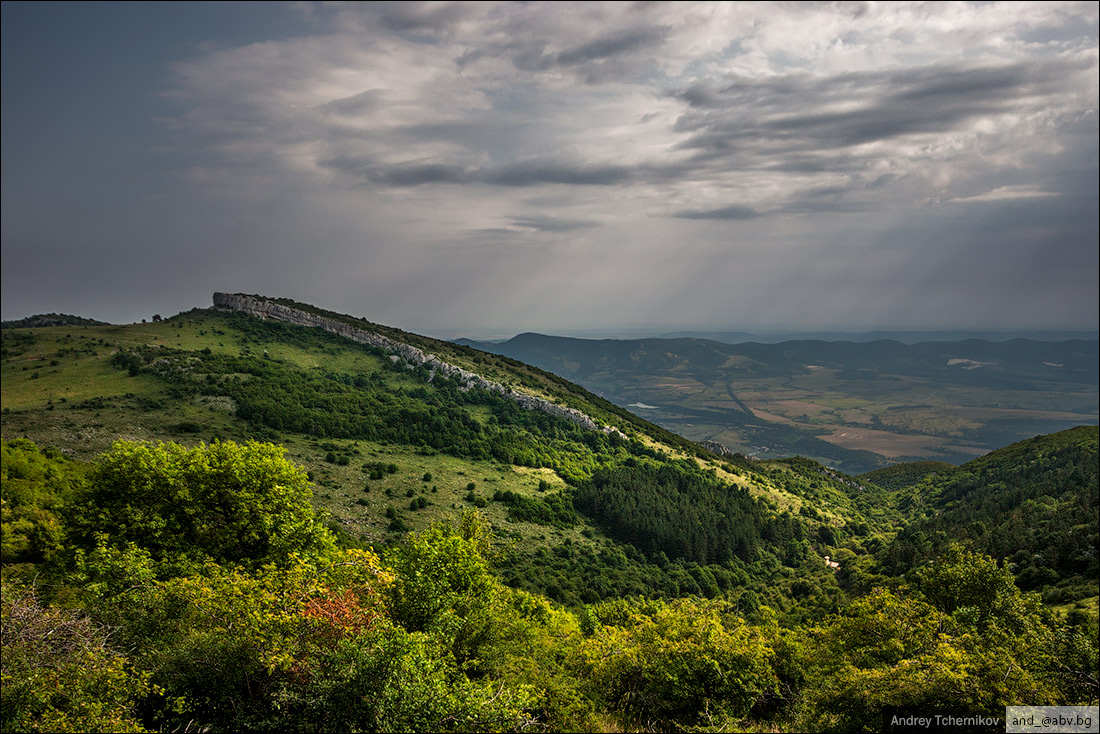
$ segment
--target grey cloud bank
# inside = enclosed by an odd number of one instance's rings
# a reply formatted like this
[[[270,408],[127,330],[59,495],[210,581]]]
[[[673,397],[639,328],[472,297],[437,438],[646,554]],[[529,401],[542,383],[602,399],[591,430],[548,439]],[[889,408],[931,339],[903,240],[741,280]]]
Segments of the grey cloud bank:
[[[1098,321],[1098,15],[1096,3],[805,4],[769,3],[409,3],[174,6],[163,19],[146,8],[140,22],[174,43],[132,43],[136,15],[115,4],[90,4],[116,21],[84,38],[75,6],[4,3],[2,317],[59,310],[119,321],[206,305],[213,290],[257,292],[294,298],[414,331],[446,335],[630,327],[858,329],[889,328],[1096,329]],[[95,74],[97,68],[145,68],[145,74]]]

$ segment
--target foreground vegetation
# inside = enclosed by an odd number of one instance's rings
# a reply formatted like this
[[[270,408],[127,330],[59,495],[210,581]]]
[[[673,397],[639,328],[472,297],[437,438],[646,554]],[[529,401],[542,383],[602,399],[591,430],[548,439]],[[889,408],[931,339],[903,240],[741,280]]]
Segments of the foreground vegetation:
[[[878,730],[883,707],[914,704],[996,715],[1007,704],[1087,703],[1096,699],[1096,627],[1084,615],[1060,619],[1015,585],[1012,575],[988,557],[952,545],[910,579],[887,584],[813,623],[783,627],[766,604],[747,609],[724,598],[618,599],[564,610],[539,595],[507,587],[492,571],[493,537],[479,514],[468,510],[453,524],[437,524],[382,551],[342,547],[311,508],[307,475],[270,444],[221,442],[192,449],[121,442],[89,466],[21,441],[3,444],[5,505],[1,723],[5,731],[170,730],[187,727],[213,730],[462,731],[654,729],[795,728],[829,731]]]

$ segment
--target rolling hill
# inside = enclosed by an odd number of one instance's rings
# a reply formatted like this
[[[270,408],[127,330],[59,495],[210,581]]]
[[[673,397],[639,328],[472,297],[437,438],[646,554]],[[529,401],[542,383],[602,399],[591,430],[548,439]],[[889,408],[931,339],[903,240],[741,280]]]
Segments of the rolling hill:
[[[899,505],[912,521],[896,536],[884,558],[888,571],[902,572],[920,565],[942,552],[949,542],[966,542],[968,546],[1004,562],[1012,571],[1021,589],[1043,591],[1044,600],[1053,604],[1070,604],[1087,598],[1095,603],[1100,575],[1100,491],[1097,487],[1098,433],[1096,427],[1080,427],[1055,434],[1035,437],[1004,447],[958,467],[938,468],[921,476],[913,475],[907,487],[900,492]]]
[[[3,437],[27,437],[79,459],[93,459],[118,440],[173,441],[186,445],[219,440],[265,440],[285,446],[291,459],[307,467],[316,486],[314,502],[350,542],[383,546],[468,508],[478,508],[497,527],[501,546],[500,571],[509,582],[569,603],[636,594],[717,593],[748,578],[761,597],[781,607],[788,587],[807,572],[821,585],[789,609],[796,615],[838,604],[838,583],[819,560],[825,555],[866,556],[900,517],[883,491],[867,492],[813,462],[755,462],[715,454],[557,376],[513,360],[285,300],[218,293],[218,308],[193,310],[161,321],[123,326],[78,326],[3,330]],[[655,492],[640,504],[595,510],[592,482],[607,489],[625,481],[652,482]],[[668,504],[659,487],[682,486],[681,504],[701,505],[708,496],[732,504],[716,513],[689,519],[697,539],[679,542],[689,516]],[[730,512],[745,519],[746,538],[727,542]],[[832,527],[829,544],[819,541],[821,527]],[[638,533],[666,539],[652,543],[638,541]],[[599,583],[589,583],[596,569],[603,569]]]

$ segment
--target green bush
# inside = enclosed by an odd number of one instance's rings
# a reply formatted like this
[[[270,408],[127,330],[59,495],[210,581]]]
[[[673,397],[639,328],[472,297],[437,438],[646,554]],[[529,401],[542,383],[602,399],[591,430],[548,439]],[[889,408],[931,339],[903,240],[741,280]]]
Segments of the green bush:
[[[41,606],[30,588],[18,588],[5,583],[0,598],[0,623],[4,632],[0,641],[0,729],[6,732],[31,731],[76,732],[109,731],[145,732],[135,717],[135,704],[151,692],[147,674],[133,671],[122,657],[107,646],[107,632],[89,619],[74,612]]]
[[[113,547],[121,548],[130,542],[148,550],[156,561],[209,558],[220,563],[257,563],[288,558],[293,553],[321,552],[332,547],[332,537],[316,517],[311,505],[312,490],[304,470],[285,459],[285,449],[268,444],[221,442],[190,449],[171,443],[153,446],[120,441],[97,461],[87,487],[75,503],[73,523],[78,541],[86,548],[96,547],[96,536],[105,533]]]

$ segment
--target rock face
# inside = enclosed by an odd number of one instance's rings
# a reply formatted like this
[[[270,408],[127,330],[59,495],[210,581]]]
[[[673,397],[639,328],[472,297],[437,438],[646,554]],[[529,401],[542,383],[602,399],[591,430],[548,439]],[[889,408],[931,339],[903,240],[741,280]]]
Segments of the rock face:
[[[707,439],[697,442],[702,446],[713,453],[719,456],[730,456],[735,455],[733,451],[719,442]]]
[[[538,410],[570,421],[583,428],[622,435],[618,428],[601,426],[581,411],[552,403],[544,399],[522,393],[447,362],[418,348],[354,326],[259,297],[241,294],[213,293],[213,305],[220,309],[244,312],[256,317],[323,329],[353,341],[379,348],[391,354],[391,359],[402,360],[411,367],[425,365],[430,369],[432,378],[438,375],[456,380],[467,389],[478,388],[501,395],[530,410]]]

